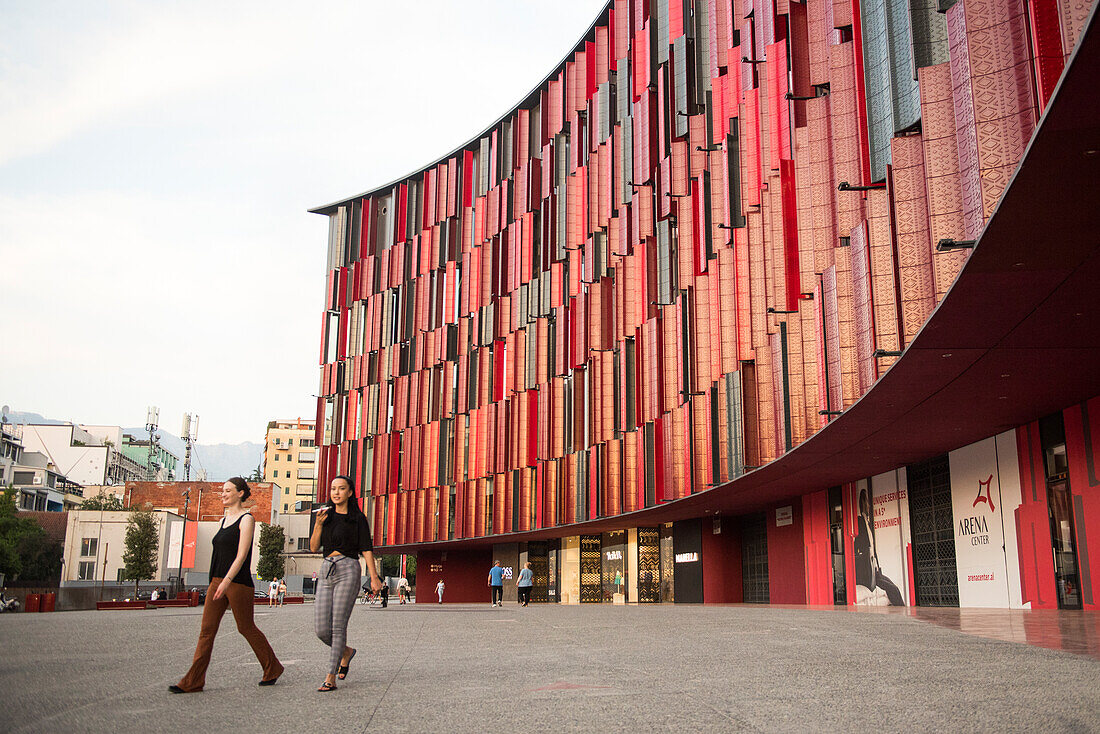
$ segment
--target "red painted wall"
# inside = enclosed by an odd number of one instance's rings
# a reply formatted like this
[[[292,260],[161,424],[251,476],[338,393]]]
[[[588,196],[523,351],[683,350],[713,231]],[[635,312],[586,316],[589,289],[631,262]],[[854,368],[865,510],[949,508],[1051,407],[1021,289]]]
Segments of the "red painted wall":
[[[806,596],[807,603],[829,605],[834,604],[831,548],[829,532],[828,490],[802,496],[803,528],[803,540],[805,552]]]
[[[805,552],[803,534],[803,515],[801,502],[795,499],[789,504],[792,509],[792,524],[780,527],[776,527],[776,508],[769,509],[767,513],[767,532],[770,596],[770,602],[774,604],[807,604]]]
[[[417,554],[417,603],[437,603],[438,599],[435,592],[436,585],[441,577],[445,583],[444,603],[474,603],[490,601],[490,592],[487,584],[488,570],[492,564],[492,548],[481,548],[467,550],[433,551],[423,551]]]
[[[1021,482],[1021,505],[1014,510],[1017,533],[1020,568],[1021,598],[1024,603],[1031,602],[1031,608],[1057,608],[1057,594],[1055,584],[1044,467],[1037,420],[1016,429]]]
[[[1095,610],[1100,608],[1098,593],[1100,589],[1100,396],[1063,410],[1065,428],[1070,490],[1072,495],[1076,550],[1078,557],[1081,589],[1084,609]]]
[[[728,517],[721,517],[721,534],[714,534],[713,519],[704,518],[702,522],[701,535],[701,559],[703,575],[703,603],[739,603],[743,601],[743,593],[741,559],[741,536],[735,520]]]

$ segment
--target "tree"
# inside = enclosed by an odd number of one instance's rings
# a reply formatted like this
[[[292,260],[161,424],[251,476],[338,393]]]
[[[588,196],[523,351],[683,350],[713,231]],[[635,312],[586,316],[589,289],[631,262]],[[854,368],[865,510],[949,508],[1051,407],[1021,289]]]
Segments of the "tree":
[[[256,468],[252,472],[250,476],[248,477],[248,481],[255,482],[262,481],[261,465],[258,464]]]
[[[146,510],[132,512],[128,522],[125,541],[123,578],[135,580],[135,595],[141,580],[150,580],[154,578],[157,570],[157,558],[159,547],[159,541],[157,524],[152,513]]]
[[[260,555],[257,567],[257,576],[262,579],[269,580],[283,577],[285,568],[285,559],[284,552],[285,537],[284,530],[281,526],[262,523],[260,528],[259,545],[259,551]]]
[[[79,509],[84,510],[123,511],[126,509],[123,505],[121,498],[113,494],[105,493],[85,499]]]
[[[13,580],[50,582],[59,579],[62,549],[60,544],[48,536],[34,520],[18,517],[14,499],[16,492],[10,485],[0,496],[0,573]]]

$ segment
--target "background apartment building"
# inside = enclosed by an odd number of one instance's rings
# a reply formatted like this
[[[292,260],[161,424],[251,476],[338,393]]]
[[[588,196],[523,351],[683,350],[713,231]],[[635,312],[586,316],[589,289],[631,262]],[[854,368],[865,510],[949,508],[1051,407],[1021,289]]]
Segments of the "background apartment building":
[[[308,512],[311,508],[316,486],[316,472],[315,421],[296,419],[271,421],[268,425],[265,441],[263,465],[263,480],[278,485],[278,493],[272,497],[273,507],[280,513]]]

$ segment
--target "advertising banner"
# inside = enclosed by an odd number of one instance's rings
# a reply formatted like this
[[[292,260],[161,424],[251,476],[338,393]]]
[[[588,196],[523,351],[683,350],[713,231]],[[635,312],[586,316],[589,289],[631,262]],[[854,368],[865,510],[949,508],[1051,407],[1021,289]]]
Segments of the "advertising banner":
[[[907,551],[909,539],[909,525],[905,470],[899,469],[875,476],[868,482],[861,481],[853,485],[856,512],[854,541],[856,605],[900,606],[909,605]]]
[[[184,542],[182,567],[186,570],[194,569],[195,563],[196,547],[196,543],[198,531],[198,523],[194,522],[187,522],[184,537]]]
[[[1020,607],[1019,563],[1013,512],[1020,504],[1019,474],[1014,438],[1010,432],[965,447],[949,453],[959,598],[960,607]],[[1004,518],[1007,511],[1009,520],[1007,526]]]

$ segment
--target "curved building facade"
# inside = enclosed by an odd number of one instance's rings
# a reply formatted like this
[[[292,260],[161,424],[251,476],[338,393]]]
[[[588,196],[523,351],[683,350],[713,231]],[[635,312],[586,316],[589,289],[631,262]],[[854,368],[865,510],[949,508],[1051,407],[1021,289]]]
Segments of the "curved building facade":
[[[1100,582],[1100,360],[1097,309],[1086,294],[1100,272],[1096,242],[1098,110],[1089,87],[1100,69],[1090,4],[1063,0],[808,0],[612,0],[556,70],[485,132],[433,165],[385,186],[314,210],[330,219],[317,426],[319,487],[339,473],[357,477],[380,549],[418,554],[421,589],[445,579],[448,601],[486,601],[485,576],[495,558],[509,571],[530,560],[536,572],[535,600],[569,602],[743,602],[1097,608]]]

